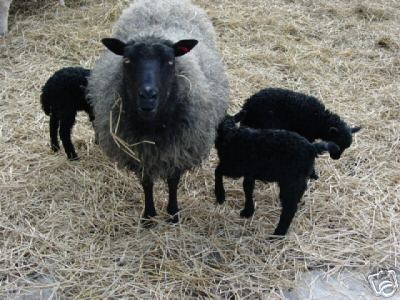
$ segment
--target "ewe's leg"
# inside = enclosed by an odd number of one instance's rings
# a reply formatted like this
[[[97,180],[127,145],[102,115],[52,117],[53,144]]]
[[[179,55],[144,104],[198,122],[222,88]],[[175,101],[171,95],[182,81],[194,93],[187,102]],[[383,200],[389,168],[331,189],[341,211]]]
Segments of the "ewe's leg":
[[[71,141],[71,136],[72,128],[75,122],[76,113],[72,113],[64,112],[64,116],[62,118],[60,122],[60,137],[63,144],[63,146],[69,160],[77,160],[78,158],[73,145]]]
[[[97,145],[99,145],[99,136],[97,132],[95,132],[94,144],[95,143]]]
[[[245,205],[244,209],[240,212],[240,216],[243,217],[248,218],[254,215],[254,210],[253,193],[255,182],[254,178],[250,177],[244,177],[243,183],[243,187],[245,194]]]
[[[57,152],[60,148],[58,140],[58,131],[60,123],[59,119],[53,114],[51,114],[50,117],[49,125],[50,139],[50,143],[51,149],[55,152]]]
[[[92,111],[90,110],[85,110],[89,117],[89,119],[92,124],[93,130],[94,128],[95,134],[94,143],[98,145],[99,144],[99,140],[98,133],[96,133],[94,123],[95,117]]]
[[[180,220],[177,214],[179,210],[178,206],[177,197],[177,190],[181,175],[181,171],[177,169],[173,175],[167,179],[168,188],[169,192],[169,199],[167,208],[167,212],[172,216],[170,220],[172,223],[176,223]]]
[[[142,224],[146,226],[150,225],[149,220],[152,217],[156,216],[156,211],[154,206],[153,191],[153,181],[150,177],[145,177],[142,181],[142,185],[144,192],[145,199],[145,203],[144,212],[142,218]]]
[[[8,25],[9,9],[11,2],[11,0],[0,0],[0,36],[4,36],[8,31]]]
[[[282,182],[280,184],[280,199],[282,207],[282,211],[278,225],[273,235],[285,235],[288,229],[297,210],[297,206],[307,187],[306,180],[304,177],[295,181],[286,183]]]
[[[223,174],[222,174],[220,166],[216,166],[218,167],[215,170],[215,194],[217,203],[222,204],[225,202],[225,191],[223,185]]]

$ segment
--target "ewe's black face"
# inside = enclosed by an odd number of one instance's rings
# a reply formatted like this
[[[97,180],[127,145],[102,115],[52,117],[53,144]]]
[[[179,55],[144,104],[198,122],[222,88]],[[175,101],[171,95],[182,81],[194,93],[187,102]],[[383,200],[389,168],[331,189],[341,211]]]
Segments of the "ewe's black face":
[[[165,41],[158,41],[154,43],[136,43],[133,41],[126,43],[116,39],[103,39],[102,41],[105,46],[115,54],[123,56],[123,73],[124,87],[127,98],[134,105],[139,117],[144,120],[152,120],[156,118],[158,114],[162,114],[163,108],[167,106],[173,84],[176,77],[175,66],[175,57],[183,55],[189,52],[198,42],[194,40],[183,40],[175,44]]]
[[[154,118],[159,108],[166,104],[175,76],[175,59],[173,49],[165,45],[159,44],[154,45],[136,44],[128,45],[125,50],[123,61],[123,75],[126,86],[126,91],[129,99],[134,100],[140,116],[145,119],[150,119]]]

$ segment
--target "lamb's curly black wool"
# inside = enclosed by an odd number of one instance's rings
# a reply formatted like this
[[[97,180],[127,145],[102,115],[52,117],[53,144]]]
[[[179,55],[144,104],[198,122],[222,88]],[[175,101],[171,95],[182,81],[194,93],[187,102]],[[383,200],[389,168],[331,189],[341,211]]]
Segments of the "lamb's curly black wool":
[[[334,155],[330,155],[334,159],[339,159],[344,150],[350,146],[352,142],[352,134],[360,130],[360,127],[351,128],[336,114],[328,110],[317,98],[300,93],[285,89],[277,88],[268,88],[259,91],[247,99],[242,109],[246,112],[241,121],[241,125],[263,129],[284,129],[296,132],[308,139],[311,142],[320,139],[333,142],[339,146],[340,151]]]
[[[46,115],[50,115],[50,137],[51,149],[55,152],[60,149],[58,138],[58,130],[65,151],[69,160],[74,160],[78,158],[71,140],[71,132],[75,121],[76,115],[78,111],[85,111],[89,116],[90,121],[94,121],[94,116],[91,107],[86,98],[87,79],[90,74],[90,70],[79,67],[66,67],[57,71],[50,77],[42,88],[41,101],[42,108]]]
[[[297,205],[306,190],[308,179],[313,171],[315,158],[320,154],[328,150],[331,155],[336,155],[340,150],[338,146],[332,142],[311,143],[305,138],[294,132],[285,130],[265,129],[256,129],[245,127],[237,128],[235,124],[239,117],[238,114],[234,117],[227,115],[220,125],[217,132],[216,147],[220,161],[215,171],[215,191],[217,202],[221,204],[225,201],[225,191],[223,185],[223,176],[235,178],[244,177],[243,186],[245,194],[245,206],[241,213],[241,217],[251,217],[254,212],[254,205],[252,196],[255,180],[259,180],[278,183],[280,188],[280,199],[282,206],[282,211],[279,223],[274,233],[276,235],[285,235],[288,229],[297,209]]]

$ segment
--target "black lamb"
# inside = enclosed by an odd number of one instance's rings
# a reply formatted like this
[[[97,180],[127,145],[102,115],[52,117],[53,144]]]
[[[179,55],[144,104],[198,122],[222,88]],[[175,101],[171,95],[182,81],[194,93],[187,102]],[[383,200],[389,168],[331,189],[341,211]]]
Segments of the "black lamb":
[[[75,121],[76,115],[78,111],[85,111],[89,116],[91,123],[94,119],[94,115],[91,107],[86,98],[87,79],[90,74],[90,70],[79,67],[66,67],[55,72],[46,82],[42,89],[41,100],[42,108],[46,115],[50,115],[50,120],[49,124],[50,130],[50,139],[51,149],[56,153],[60,148],[58,138],[58,130],[65,151],[69,160],[76,160],[78,158],[71,140],[71,132]]]
[[[359,131],[362,127],[357,127],[351,128],[336,114],[328,110],[317,98],[300,93],[285,89],[277,88],[267,88],[260,91],[247,99],[242,109],[246,112],[241,118],[241,126],[245,126],[262,129],[283,129],[296,132],[308,139],[311,143],[317,139],[333,142],[339,146],[340,151],[330,156],[334,159],[339,159],[344,150],[350,146],[352,142],[352,133]]]
[[[254,205],[252,196],[255,180],[260,180],[268,182],[278,182],[280,189],[280,199],[282,207],[282,211],[278,225],[273,235],[285,235],[297,210],[297,205],[306,190],[308,178],[312,175],[315,158],[320,154],[326,151],[335,156],[341,150],[334,142],[321,142],[311,143],[305,138],[294,132],[277,129],[256,129],[245,127],[235,127],[240,115],[233,117],[228,115],[219,126],[217,134],[216,147],[220,161],[215,171],[215,194],[218,203],[222,204],[225,200],[225,191],[223,185],[223,176],[234,178],[244,177],[243,186],[245,194],[245,205],[240,215],[247,218],[252,216],[254,212]]]

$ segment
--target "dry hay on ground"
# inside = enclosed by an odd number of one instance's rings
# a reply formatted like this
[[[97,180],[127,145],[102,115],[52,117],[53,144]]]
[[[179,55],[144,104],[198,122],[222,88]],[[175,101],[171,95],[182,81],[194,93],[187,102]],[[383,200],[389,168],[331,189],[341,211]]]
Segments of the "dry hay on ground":
[[[68,1],[65,9],[55,2],[15,5],[10,20],[10,36],[0,40],[0,150],[1,188],[0,203],[0,295],[11,297],[45,286],[53,292],[53,296],[70,298],[143,297],[220,297],[281,298],[283,291],[293,286],[293,281],[300,272],[313,269],[325,270],[327,275],[339,272],[344,268],[355,268],[367,272],[373,267],[399,267],[400,237],[400,163],[399,159],[400,77],[400,5],[397,0],[363,1],[358,4],[347,1],[232,0],[194,1],[207,10],[216,28],[229,75],[232,91],[231,111],[235,111],[248,95],[265,86],[285,87],[316,95],[330,108],[342,115],[352,125],[362,125],[363,129],[356,137],[353,145],[338,162],[324,156],[316,162],[320,180],[311,182],[287,237],[271,243],[265,239],[273,230],[279,216],[278,189],[273,184],[257,184],[255,195],[257,206],[255,217],[247,222],[239,218],[239,211],[244,201],[240,181],[226,180],[227,202],[222,208],[214,205],[213,186],[213,170],[217,160],[214,152],[200,169],[185,175],[180,188],[181,223],[174,227],[164,222],[167,193],[164,184],[159,184],[155,192],[157,209],[160,213],[157,226],[149,230],[140,228],[138,221],[143,207],[142,192],[136,178],[114,167],[93,143],[93,134],[86,117],[80,117],[73,134],[82,161],[68,162],[64,154],[51,154],[48,145],[48,120],[39,107],[40,88],[50,74],[59,68],[71,65],[92,66],[102,49],[99,39],[110,34],[112,25],[127,2],[110,0]]]

